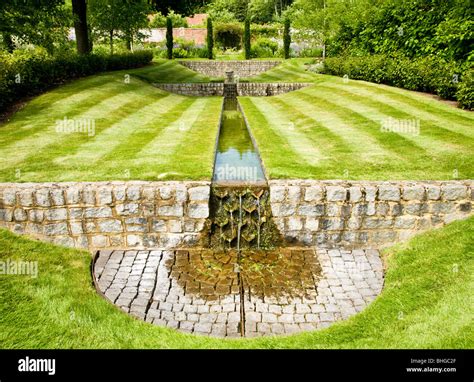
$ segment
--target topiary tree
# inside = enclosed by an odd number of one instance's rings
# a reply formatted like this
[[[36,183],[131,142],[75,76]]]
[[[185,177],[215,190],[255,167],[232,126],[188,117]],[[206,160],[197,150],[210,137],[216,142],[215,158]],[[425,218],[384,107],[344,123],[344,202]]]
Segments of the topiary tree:
[[[288,17],[286,17],[284,21],[283,46],[284,44],[284,58],[286,59],[290,58],[290,54],[291,36],[290,28],[291,26],[290,21]]]
[[[244,41],[245,59],[247,60],[251,58],[251,36],[250,23],[250,19],[248,16],[245,20],[244,35]]]
[[[214,58],[213,53],[214,43],[213,28],[212,19],[209,17],[207,20],[207,57],[212,60]]]
[[[169,16],[167,19],[166,44],[167,48],[167,55],[170,60],[173,58],[173,25],[172,20]]]

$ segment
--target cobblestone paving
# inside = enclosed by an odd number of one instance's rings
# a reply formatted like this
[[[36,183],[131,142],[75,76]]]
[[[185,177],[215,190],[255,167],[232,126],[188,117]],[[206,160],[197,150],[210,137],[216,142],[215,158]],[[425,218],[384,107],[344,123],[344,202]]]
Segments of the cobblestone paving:
[[[252,337],[266,335],[288,334],[327,327],[336,321],[345,319],[365,308],[381,291],[383,284],[382,263],[377,250],[335,250],[287,248],[271,252],[250,252],[239,256],[236,252],[215,252],[208,250],[101,251],[96,261],[94,275],[98,289],[113,303],[132,315],[148,322],[173,328],[186,332],[221,337]]]

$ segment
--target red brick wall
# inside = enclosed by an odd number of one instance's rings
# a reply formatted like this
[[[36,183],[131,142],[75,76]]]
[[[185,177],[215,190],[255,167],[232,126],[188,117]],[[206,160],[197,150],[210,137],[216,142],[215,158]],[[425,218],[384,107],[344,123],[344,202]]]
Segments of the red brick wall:
[[[204,28],[173,28],[173,34],[174,38],[181,38],[187,41],[193,41],[197,44],[206,44],[207,30]],[[145,38],[145,42],[160,42],[166,40],[166,28],[160,28],[156,29],[152,29],[149,37]]]

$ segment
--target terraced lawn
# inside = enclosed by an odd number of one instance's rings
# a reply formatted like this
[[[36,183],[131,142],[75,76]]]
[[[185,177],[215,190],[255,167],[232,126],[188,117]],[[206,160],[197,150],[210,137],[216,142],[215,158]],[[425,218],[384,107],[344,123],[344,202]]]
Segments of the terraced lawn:
[[[186,334],[142,322],[121,311],[100,297],[92,287],[90,271],[91,254],[76,250],[63,248],[17,236],[5,230],[0,230],[0,261],[38,261],[38,277],[6,275],[0,275],[0,348],[187,348],[377,348],[474,348],[473,303],[474,277],[474,217],[468,220],[456,222],[442,229],[429,232],[413,239],[408,243],[385,251],[387,269],[384,289],[381,294],[367,309],[345,321],[334,325],[327,329],[283,337],[270,337],[255,339],[225,340]]]
[[[211,179],[214,156],[214,144],[217,133],[222,100],[218,97],[204,98],[192,98],[166,93],[135,77],[130,77],[130,83],[124,82],[126,72],[118,72],[111,74],[99,75],[76,81],[35,98],[22,110],[15,114],[9,122],[0,126],[0,182],[125,180],[132,179],[146,180],[185,179]],[[85,123],[73,127],[77,132],[68,133],[58,126],[58,121]]]
[[[214,82],[223,82],[223,78],[212,77],[208,77],[193,71],[180,64],[176,61],[172,61],[160,59],[154,61],[152,65],[142,68],[133,71],[133,75],[151,83],[191,83]]]
[[[273,69],[273,73],[298,64],[304,75],[312,76],[315,84],[302,90],[275,97],[239,97],[258,147],[269,178],[355,179],[360,180],[406,180],[474,178],[474,114],[453,107],[424,95],[390,87],[352,80],[346,83],[340,78],[304,72],[301,62],[296,61]],[[282,72],[279,79],[302,78],[297,72],[291,77]],[[400,129],[398,124],[409,126],[408,130]],[[270,72],[259,77],[268,79]]]

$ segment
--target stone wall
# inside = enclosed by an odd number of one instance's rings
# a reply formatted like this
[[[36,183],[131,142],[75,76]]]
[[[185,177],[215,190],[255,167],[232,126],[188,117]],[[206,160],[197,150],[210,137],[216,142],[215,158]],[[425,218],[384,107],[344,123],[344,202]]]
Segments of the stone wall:
[[[237,96],[269,96],[278,95],[301,89],[312,84],[306,83],[237,83]],[[169,84],[155,83],[153,85],[165,91],[177,94],[189,96],[224,96],[224,83],[195,83]],[[233,84],[225,84],[228,86]]]
[[[376,182],[308,181],[297,180],[293,181],[270,181],[272,212],[279,231],[290,241],[329,247],[339,245],[350,247],[379,247],[405,240],[422,231],[442,226],[455,220],[465,218],[472,214],[472,205],[474,197],[474,181],[424,182]]]
[[[158,88],[168,92],[188,96],[223,96],[224,90],[224,83],[182,83],[168,84],[154,83],[153,85]]]
[[[233,71],[235,76],[237,76],[241,78],[255,76],[267,71],[273,68],[281,63],[281,61],[275,60],[231,60],[227,61],[197,60],[187,60],[185,61],[179,61],[180,64],[194,71],[207,76],[214,77],[225,77],[227,71]]]
[[[196,245],[204,236],[209,216],[210,182],[97,182],[93,183],[50,183],[34,184],[0,183],[0,226],[20,234],[25,234],[43,240],[66,246],[91,249],[166,248]],[[471,216],[474,196],[474,181],[418,182],[359,182],[299,180],[281,181],[269,181],[273,219],[282,235],[291,243],[328,247],[341,246],[352,248],[363,247],[381,247],[405,240],[420,232]]]
[[[310,83],[242,83],[244,82],[238,84],[238,96],[271,96],[278,95],[301,89],[311,85]]]
[[[199,239],[209,213],[210,182],[98,182],[96,183],[66,183],[20,184],[6,183],[0,184],[0,226],[17,233],[24,234],[46,241],[71,247],[94,249],[105,248],[109,249],[171,247],[195,244]]]

